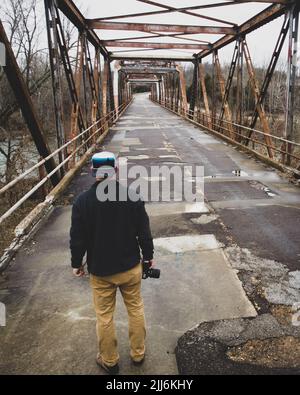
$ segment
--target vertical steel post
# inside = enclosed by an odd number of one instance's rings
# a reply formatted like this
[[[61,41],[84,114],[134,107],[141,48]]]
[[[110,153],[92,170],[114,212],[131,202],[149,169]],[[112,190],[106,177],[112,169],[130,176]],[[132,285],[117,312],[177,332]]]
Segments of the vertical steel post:
[[[159,95],[158,100],[161,104],[162,98],[162,79],[159,79]]]
[[[202,92],[205,110],[206,117],[207,121],[207,124],[209,128],[212,128],[212,123],[209,105],[208,96],[205,81],[205,69],[203,63],[202,65],[202,61],[200,61],[199,66],[199,75]]]
[[[182,105],[181,106],[184,113],[186,114],[186,113],[188,109],[187,93],[186,88],[186,81],[183,68],[181,67],[183,66],[176,66],[176,68],[179,74],[180,90],[181,101]]]
[[[106,60],[105,58],[104,63],[103,79],[102,86],[103,92],[102,97],[103,115],[104,116],[106,116],[108,113],[108,100],[107,102],[108,96],[108,80],[109,66],[107,58]]]
[[[222,72],[220,63],[219,58],[217,53],[215,53],[215,62],[217,75],[219,83],[220,90],[223,102],[224,108],[225,118],[229,122],[225,124],[226,129],[228,129],[230,138],[235,140],[235,135],[233,130],[232,119],[232,114],[229,105],[228,100],[226,100],[225,81]]]
[[[121,68],[120,63],[121,62],[116,61],[113,73],[113,82],[114,100],[114,104],[116,111],[116,115],[118,115],[118,111],[119,105],[122,103],[119,103],[119,96],[118,92],[119,88],[119,72]]]
[[[216,126],[216,103],[217,99],[216,88],[217,84],[216,83],[216,52],[215,50],[212,54],[212,66],[213,64],[212,73],[212,116],[212,120],[213,130]]]
[[[249,49],[245,39],[243,43],[243,48],[245,61],[247,65],[248,73],[252,89],[255,99],[257,112],[258,112],[264,133],[265,133],[264,138],[266,144],[269,157],[273,159],[273,145],[272,138],[269,136],[271,132],[265,111],[265,110],[262,104],[259,100],[260,91],[255,73],[255,70],[251,58]]]
[[[194,63],[193,61],[194,68],[192,84],[190,101],[190,105],[189,109],[190,109],[189,117],[192,118],[194,114],[198,96],[198,59],[195,59]]]
[[[101,75],[101,68],[100,51],[97,47],[95,50],[94,69],[94,73],[95,87],[97,99],[97,107],[99,112],[99,116],[101,119],[102,115],[102,99],[101,84],[102,80]]]
[[[108,84],[109,102],[109,111],[111,112],[115,110],[114,91],[114,90],[111,66],[111,62],[109,59],[108,66]],[[112,119],[111,123],[115,122],[114,121],[114,119]]]
[[[77,135],[78,131],[78,120],[79,110],[80,106],[79,101],[81,87],[81,83],[83,64],[83,47],[82,38],[83,40],[81,33],[79,33],[79,35],[77,45],[77,51],[75,71],[75,89],[77,94],[78,100],[77,102],[73,102],[72,106],[71,119],[71,139],[72,139]],[[72,159],[73,164],[75,163],[76,159],[74,156]],[[76,146],[76,142],[73,147],[75,150]]]
[[[294,131],[294,118],[295,96],[296,72],[297,72],[298,40],[299,14],[299,7],[295,4],[289,12],[289,37],[288,58],[287,85],[286,115],[285,130],[285,136],[288,140],[293,141],[295,140]],[[287,151],[286,164],[289,165],[291,164],[291,158],[289,154],[293,153],[292,152],[292,145],[287,143]]]
[[[87,80],[88,78],[87,74],[88,74],[87,54],[87,45],[86,34],[87,33],[83,32],[83,52],[84,56],[83,67],[83,95],[84,99],[85,115],[85,124],[89,126],[89,113],[90,107],[88,102],[90,97],[88,90]]]
[[[156,84],[156,90],[155,94],[156,98],[155,98],[157,102],[159,99],[159,80]]]
[[[166,75],[162,76],[162,82],[163,98],[163,103],[165,107],[166,105]]]
[[[237,80],[236,103],[236,123],[240,125],[244,124],[243,123],[244,107],[244,91],[243,84],[244,70],[243,43],[243,39],[239,38],[238,41],[238,46],[237,69]],[[241,139],[241,135],[240,137],[241,131],[239,127],[238,132],[238,136],[236,136],[236,138],[240,143]]]
[[[55,7],[54,0],[44,0],[45,8],[47,31],[48,41],[50,60],[50,65],[52,78],[52,82],[54,102],[55,117],[57,136],[57,144],[59,148],[65,144],[65,137],[63,117],[62,85],[61,80],[61,62],[59,54],[58,41],[56,26],[56,22]],[[59,162],[61,163],[65,157],[65,153],[62,151],[60,151],[59,156]],[[61,171],[61,176],[65,175],[64,174],[64,170],[62,166]]]

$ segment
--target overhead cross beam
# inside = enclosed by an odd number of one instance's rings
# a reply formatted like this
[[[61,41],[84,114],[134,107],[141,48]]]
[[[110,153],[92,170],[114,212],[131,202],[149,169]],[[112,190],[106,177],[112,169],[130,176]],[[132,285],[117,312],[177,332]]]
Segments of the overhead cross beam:
[[[196,59],[195,58],[191,56],[176,56],[152,55],[118,55],[114,53],[112,53],[110,57],[111,60],[124,60],[145,61],[163,61],[192,62]]]
[[[131,83],[145,84],[146,83],[158,83],[158,80],[156,79],[129,79],[128,82]]]
[[[232,3],[246,3],[250,2],[265,3],[283,4],[288,4],[292,2],[289,0],[231,0]]]
[[[285,5],[281,4],[273,4],[258,14],[241,25],[236,29],[236,35],[243,36],[250,33],[258,28],[279,17],[285,13],[287,9]],[[205,50],[198,54],[199,58],[203,58],[211,54],[215,51],[220,49],[231,43],[235,40],[234,36],[226,35],[212,45],[210,50]]]
[[[197,34],[222,34],[235,35],[236,31],[234,28],[230,27],[205,26],[191,25],[179,25],[157,24],[132,23],[114,22],[108,22],[102,21],[95,19],[88,19],[87,23],[90,29],[113,30],[131,31],[152,32],[161,32],[174,33]]]
[[[176,8],[164,5],[155,5],[158,7],[163,8],[163,10],[146,12],[138,13],[113,16],[98,18],[98,20],[107,20],[105,21],[111,20],[129,18],[147,16],[158,15],[177,12],[183,13],[187,12],[191,12],[193,10],[198,10],[200,9],[214,7],[230,5],[230,3],[219,3],[214,5],[210,4],[206,5],[184,7]],[[237,24],[204,15],[196,14],[193,15],[203,19],[205,19],[234,26]]]
[[[144,74],[148,73],[150,74],[161,73],[172,72],[176,72],[176,68],[174,66],[173,68],[169,67],[127,67],[122,66],[121,71],[128,73]]]
[[[171,49],[187,49],[194,50],[205,49],[209,49],[209,45],[205,44],[189,44],[173,43],[141,42],[135,42],[115,41],[111,41],[107,40],[101,42],[107,47],[111,47],[134,48],[138,48]]]
[[[152,33],[151,31],[151,35],[147,35],[131,37],[115,38],[108,39],[111,41],[119,41],[138,40],[150,39],[155,38],[162,37],[167,38],[165,37],[178,38],[184,40],[195,42],[202,43],[210,44],[210,42],[206,40],[193,39],[185,37],[182,37],[188,35],[188,33],[184,33],[180,34],[176,33],[167,34],[157,33]]]
[[[224,19],[219,19],[201,14],[201,15],[197,13],[192,12],[190,8],[186,10],[179,10],[179,9],[169,5],[163,4],[149,0],[137,0],[137,1],[161,8],[165,10],[178,12],[199,18],[204,19],[210,20],[215,22],[229,24],[234,25],[230,22],[222,20]]]

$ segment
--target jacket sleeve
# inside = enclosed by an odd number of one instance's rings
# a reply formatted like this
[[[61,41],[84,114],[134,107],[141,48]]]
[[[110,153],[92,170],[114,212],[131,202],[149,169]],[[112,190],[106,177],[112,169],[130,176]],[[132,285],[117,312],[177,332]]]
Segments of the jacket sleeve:
[[[78,199],[74,204],[72,210],[72,215],[70,235],[71,264],[73,268],[78,268],[82,265],[82,261],[87,249],[84,227],[84,223],[80,206]]]
[[[137,204],[137,236],[140,247],[142,251],[143,257],[146,260],[152,260],[153,258],[154,248],[152,236],[150,228],[149,218],[145,208],[145,205],[143,201],[139,201]]]

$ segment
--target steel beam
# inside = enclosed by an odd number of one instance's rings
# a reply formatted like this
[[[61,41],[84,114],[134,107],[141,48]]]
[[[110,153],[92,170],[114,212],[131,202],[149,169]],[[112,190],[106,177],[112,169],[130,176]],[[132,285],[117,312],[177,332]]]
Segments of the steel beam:
[[[175,68],[151,67],[128,67],[122,66],[121,69],[122,72],[129,73],[133,73],[140,74],[140,73],[144,74],[148,73],[151,74],[171,72],[176,72],[176,68],[174,67]]]
[[[295,137],[294,132],[294,114],[295,104],[296,82],[297,65],[298,49],[298,40],[299,18],[299,3],[297,7],[296,3],[292,8],[289,13],[289,38],[288,59],[287,82],[286,116],[285,134],[286,140],[294,141]],[[290,155],[292,153],[292,144],[287,144],[287,151]],[[291,157],[287,154],[286,160],[286,164],[289,165],[291,164]]]
[[[113,41],[106,40],[101,42],[107,47],[111,47],[134,48],[148,48],[153,49],[151,48],[158,49],[185,49],[196,50],[194,51],[201,49],[209,48],[209,45],[203,44],[188,44],[174,43],[170,43],[138,42]]]
[[[29,91],[18,65],[10,44],[1,21],[0,19],[0,42],[4,43],[6,54],[6,66],[3,67],[4,71],[20,107],[21,111],[32,137],[38,152],[41,157],[46,158],[51,154],[51,151],[44,136],[41,125],[35,110],[33,104]],[[52,158],[45,163],[45,167],[48,173],[51,173],[56,167],[55,160]],[[51,181],[54,186],[58,184],[59,180],[58,174],[56,173],[51,177]]]
[[[109,102],[109,111],[111,112],[115,110],[114,92],[113,79],[111,67],[111,61],[109,61],[108,66],[108,84]]]
[[[159,3],[152,0],[136,0],[140,2],[141,2],[154,6],[162,8],[169,11],[174,11],[185,14],[195,17],[203,19],[211,20],[215,22],[231,24],[231,22],[226,21],[205,15],[192,12],[191,9],[191,8],[188,10],[180,10],[177,8],[173,7],[169,5]]]
[[[85,53],[85,57],[86,69],[88,77],[90,87],[92,104],[92,113],[91,118],[93,124],[93,119],[95,119],[95,120],[100,118],[101,114],[100,104],[98,100],[98,99],[95,76],[94,68],[91,57],[91,54],[88,41],[85,32],[85,49],[86,49]],[[94,114],[94,118],[93,117],[93,112]]]
[[[104,65],[103,75],[102,86],[102,111],[104,118],[108,113],[108,106],[107,102],[108,96],[108,81],[109,65],[108,60],[105,60]]]
[[[77,43],[77,49],[76,62],[74,78],[75,86],[77,97],[80,97],[81,87],[81,82],[83,66],[83,41],[82,43],[83,38],[81,34],[79,32],[79,35]],[[72,139],[77,135],[78,129],[78,125],[79,105],[79,101],[76,101],[78,102],[72,104],[71,121],[71,139]]]
[[[94,124],[97,120],[98,115],[98,119],[103,117],[102,116],[102,95],[100,87],[101,87],[101,67],[100,52],[99,47],[95,52],[94,64],[93,69],[93,75],[95,83],[95,98],[93,102],[92,115],[92,123]],[[103,126],[99,123],[94,127],[92,132],[95,133],[100,126]],[[94,141],[95,143],[95,138]]]
[[[194,65],[193,76],[191,93],[190,102],[190,111],[194,113],[193,114],[189,114],[189,117],[193,119],[197,99],[198,95],[198,85],[199,87],[198,80],[198,71],[199,73],[198,64],[198,60],[195,60]]]
[[[234,3],[247,3],[251,2],[262,3],[266,3],[283,4],[290,4],[291,2],[291,0],[231,0],[233,4]]]
[[[174,56],[166,56],[160,55],[156,56],[150,55],[122,55],[118,55],[112,52],[110,56],[111,61],[112,60],[125,60],[146,61],[155,61],[159,60],[166,61],[188,62],[192,62],[196,59],[194,57]]]
[[[244,82],[243,84],[244,76],[244,60],[243,41],[240,37],[238,40],[237,63],[237,79],[236,102],[237,102],[236,109],[236,123],[242,125],[243,121],[244,113]],[[241,141],[241,137],[242,136],[238,136],[239,143]],[[239,135],[242,133],[239,129]]]
[[[201,8],[215,7],[218,5],[216,4],[214,5],[211,4],[207,5],[201,5],[185,7],[175,8],[171,7],[164,10],[137,13],[113,16],[106,17],[100,18],[95,19],[95,20],[100,21],[102,20],[107,21],[111,20],[129,18],[145,16],[159,15],[164,14],[178,12],[196,10],[203,9]],[[218,21],[228,25],[235,26],[236,24],[231,22],[220,20],[204,15],[197,14],[198,17],[209,20]],[[232,3],[226,3],[222,2],[224,3],[219,3],[219,5],[229,5]]]
[[[149,83],[152,84],[158,82],[158,80],[154,79],[155,80],[141,79],[129,79],[128,81],[129,83],[140,84],[145,84]]]
[[[120,104],[122,104],[119,101],[119,95],[120,83],[119,72],[121,68],[120,63],[121,62],[116,61],[114,66],[113,77],[113,82],[114,100],[115,108],[118,116],[118,109]]]
[[[159,24],[128,23],[116,22],[107,22],[90,19],[86,21],[88,25],[91,29],[110,30],[135,31],[148,32],[160,32],[175,33],[198,34],[222,34],[235,35],[236,33],[235,29],[230,27],[204,26],[175,25]]]
[[[101,70],[100,50],[99,49],[95,51],[94,68],[94,78],[96,86],[96,92],[98,104],[99,111],[100,113],[100,117],[102,117],[102,93],[100,88],[102,83]]]
[[[182,67],[178,65],[176,68],[179,74],[180,92],[180,96],[183,109],[186,112],[188,108],[187,94],[186,87],[186,81],[184,71]]]
[[[45,9],[46,23],[48,41],[50,65],[52,79],[52,83],[54,106],[57,139],[58,148],[62,147],[65,143],[65,136],[63,116],[62,87],[61,76],[62,76],[61,67],[61,60],[59,54],[59,39],[57,28],[57,18],[54,0],[44,0]],[[59,151],[59,162],[62,163],[67,153],[66,151]],[[62,167],[60,171],[62,176],[64,176],[65,167]]]
[[[137,74],[131,73],[121,73],[127,76],[127,78],[136,79],[146,79],[157,78],[157,74],[144,74],[140,73],[142,74],[136,73]]]
[[[223,102],[224,110],[225,117],[228,122],[228,124],[226,124],[226,128],[228,128],[229,132],[230,138],[234,140],[235,139],[235,135],[233,130],[232,121],[232,114],[227,98],[226,100],[226,96],[225,81],[222,72],[218,55],[216,52],[215,56],[216,72],[219,83],[220,90]]]
[[[244,23],[240,26],[236,28],[236,35],[243,36],[247,34],[268,23],[284,14],[289,6],[281,4],[273,4],[255,16]],[[218,50],[231,43],[237,38],[233,36],[226,35],[212,45],[211,49],[203,51],[197,55],[198,57],[203,58],[211,54],[216,50]]]
[[[83,79],[83,96],[85,117],[85,121],[86,125],[89,125],[89,113],[90,107],[88,103],[89,98],[90,100],[90,96],[88,93],[88,86],[87,81],[88,77],[87,73],[88,73],[87,67],[88,69],[87,62],[87,55],[86,51],[87,51],[86,45],[87,47],[86,37],[84,37],[83,42],[84,64],[83,62],[83,71],[82,75]],[[83,32],[83,36],[85,36],[85,32]]]
[[[208,96],[205,81],[205,70],[204,66],[200,61],[199,66],[199,75],[200,81],[203,97],[204,104],[205,110],[205,112],[207,119],[208,126],[211,130],[212,126],[212,123],[210,111],[209,106]]]
[[[270,158],[273,158],[273,145],[271,137],[268,135],[271,135],[271,132],[267,118],[264,108],[259,101],[259,94],[260,92],[255,74],[255,70],[251,59],[249,49],[245,40],[244,40],[243,44],[243,48],[245,60],[247,65],[248,72],[253,93],[255,98],[256,106],[259,116],[263,130],[266,134],[264,136],[265,141],[267,145],[267,150]]]
[[[225,107],[228,103],[229,96],[232,83],[237,63],[239,58],[240,40],[237,40],[235,46],[230,66],[227,80],[224,94],[222,98],[222,105],[220,114],[219,118],[221,123],[223,119],[225,111]]]
[[[54,10],[53,18],[51,21],[51,29],[54,37],[56,38],[60,53],[61,54],[57,53],[58,60],[63,64],[64,69],[69,89],[70,96],[74,107],[78,107],[78,113],[77,111],[78,120],[77,120],[81,133],[85,128],[81,108],[79,104],[79,96],[77,92],[76,86],[76,82],[74,77],[70,59],[64,34],[63,26],[60,17],[59,12],[56,6],[53,6],[53,12]],[[67,133],[66,137],[71,139],[70,133]]]
[[[97,34],[86,25],[86,20],[80,11],[76,6],[73,1],[69,0],[56,0],[57,6],[64,14],[76,27],[80,31],[86,31],[88,40],[94,47],[99,49],[104,57],[106,58],[110,57],[108,51],[103,47],[99,38]]]
[[[289,24],[289,18],[285,18],[283,25],[281,30],[274,50],[267,70],[265,76],[260,92],[258,102],[262,105],[264,103],[272,77],[274,73],[277,64],[284,44],[288,30]],[[259,115],[256,107],[252,116],[251,125],[250,123],[250,128],[254,129],[256,125]],[[245,143],[247,145],[249,145],[251,136],[252,136],[252,131],[248,132],[248,137]]]
[[[211,99],[212,107],[212,122],[216,124],[215,119],[216,121],[216,110],[217,98],[216,89],[217,85],[216,70],[216,52],[213,52],[212,55],[212,66],[213,64],[212,73],[212,95]],[[200,57],[200,61],[202,61],[201,59]]]
[[[190,34],[186,33],[172,33],[168,34],[162,33],[157,33],[151,32],[151,34],[149,35],[145,35],[137,37],[138,36],[128,38],[128,37],[110,39],[110,41],[121,41],[136,40],[140,40],[158,38],[162,37],[167,38],[165,37],[177,38],[180,40],[201,43],[210,44],[210,41],[189,38],[185,37]]]

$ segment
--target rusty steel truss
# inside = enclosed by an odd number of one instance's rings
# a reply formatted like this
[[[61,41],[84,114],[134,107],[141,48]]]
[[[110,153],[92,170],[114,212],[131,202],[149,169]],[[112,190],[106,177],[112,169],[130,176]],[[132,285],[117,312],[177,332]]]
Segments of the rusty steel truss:
[[[131,101],[134,85],[146,84],[150,86],[152,99],[177,113],[201,124],[209,129],[224,135],[229,139],[245,146],[260,144],[272,161],[281,156],[280,162],[289,166],[296,160],[299,167],[299,158],[294,153],[294,111],[297,67],[296,63],[298,42],[299,2],[295,0],[251,1],[255,3],[265,3],[265,8],[259,13],[239,25],[230,21],[218,18],[214,14],[214,9],[243,4],[247,16],[247,0],[229,0],[182,7],[177,7],[148,0],[136,0],[152,10],[126,15],[102,16],[91,19],[86,19],[71,0],[44,0],[52,81],[58,148],[67,146],[59,151],[58,162],[63,163],[76,149],[76,143],[66,144],[75,140],[87,150],[93,142],[94,125],[101,119],[104,129],[114,121],[107,115],[113,113],[117,118],[119,109]],[[287,88],[285,130],[279,147],[274,140],[264,105],[270,83],[284,44],[288,40]],[[2,24],[0,24],[0,39],[6,46],[10,66],[4,68],[41,156],[46,159],[50,153],[28,91],[7,40]],[[247,41],[246,35],[282,16],[284,20],[262,85],[258,81]],[[196,18],[199,22],[192,25],[184,25],[152,23],[140,23],[138,17],[169,15],[171,20],[175,12]],[[256,104],[250,121],[244,119],[244,73],[246,72]],[[75,53],[68,49],[62,19],[67,18],[77,30],[77,44]],[[219,58],[219,50],[234,42],[234,50],[228,74],[224,75]],[[187,95],[186,76],[181,62],[188,62],[193,65],[193,79],[189,99]],[[212,97],[208,96],[205,65],[208,56],[212,56]],[[137,32],[137,37],[114,37],[102,39],[102,31]],[[66,113],[62,92],[64,82],[68,87],[71,109]],[[236,110],[232,110],[229,99],[234,79],[236,79]],[[76,155],[72,155],[72,160],[60,168],[59,178],[76,163]],[[56,166],[52,157],[45,165],[48,175]],[[189,55],[179,56],[175,50],[193,51]],[[54,186],[58,181],[58,173],[50,178]],[[174,55],[161,54],[160,50],[173,51]],[[144,51],[157,51],[156,55],[147,55]],[[217,105],[217,91],[221,97],[221,105]],[[212,37],[211,41],[201,38],[201,34]],[[168,37],[170,42],[159,41]],[[259,120],[260,132],[256,129]],[[134,22],[123,21],[129,19]]]

